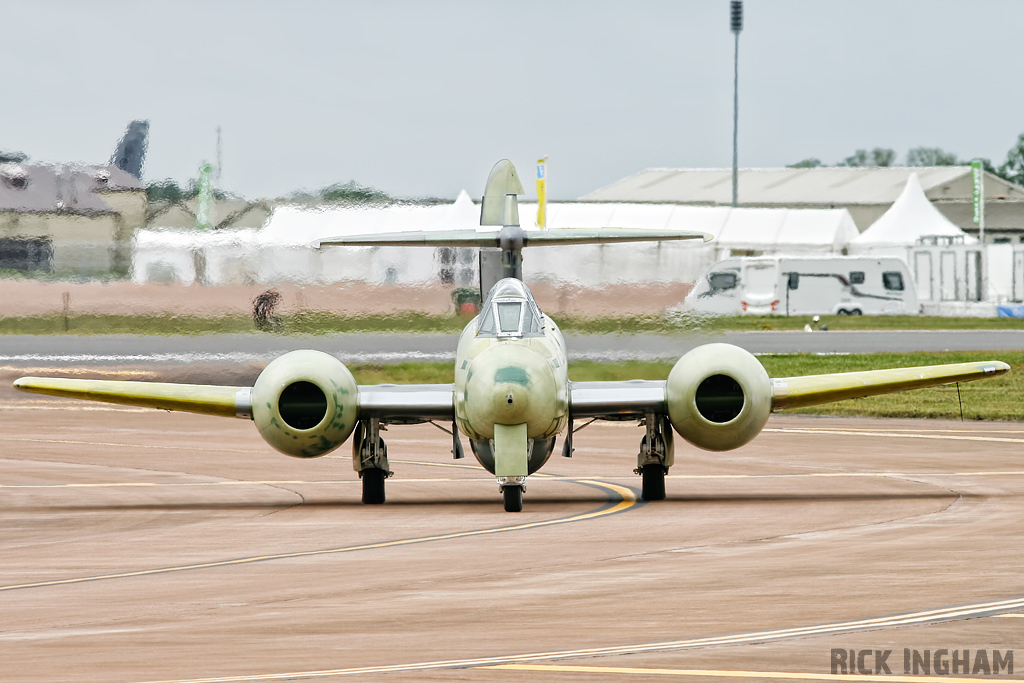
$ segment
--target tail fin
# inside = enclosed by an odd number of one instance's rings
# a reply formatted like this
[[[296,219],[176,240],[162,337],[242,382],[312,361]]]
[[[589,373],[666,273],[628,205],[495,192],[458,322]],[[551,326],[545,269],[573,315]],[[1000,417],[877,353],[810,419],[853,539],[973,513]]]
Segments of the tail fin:
[[[492,226],[519,225],[517,194],[525,193],[516,171],[511,161],[504,159],[496,163],[489,174],[481,204],[481,216],[480,225]]]
[[[124,135],[118,143],[110,161],[111,164],[140,180],[148,144],[149,120],[135,120],[130,122]]]

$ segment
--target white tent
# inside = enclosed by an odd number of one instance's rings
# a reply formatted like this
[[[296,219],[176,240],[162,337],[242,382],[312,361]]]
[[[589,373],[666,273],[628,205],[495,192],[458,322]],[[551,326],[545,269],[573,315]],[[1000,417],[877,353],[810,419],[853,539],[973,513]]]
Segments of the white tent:
[[[194,277],[195,252],[200,251],[208,282],[265,282],[284,281],[322,283],[349,280],[390,283],[414,283],[435,281],[441,268],[452,268],[451,262],[443,264],[431,248],[373,247],[332,247],[318,252],[309,245],[319,239],[337,236],[423,230],[479,230],[480,209],[463,190],[453,204],[431,206],[411,205],[344,207],[277,207],[262,230],[179,234],[162,231],[140,231],[136,241],[136,280],[147,280],[158,276],[187,280]],[[667,229],[710,233],[715,239],[707,244],[697,241],[599,245],[578,245],[532,249],[524,260],[524,275],[529,279],[554,280],[592,286],[621,282],[687,282],[695,280],[707,267],[736,250],[792,254],[838,254],[858,232],[847,209],[772,209],[682,206],[671,204],[638,204],[569,202],[548,204],[548,228],[597,229],[605,227]],[[454,268],[459,285],[475,280],[475,251],[459,249]],[[526,230],[536,230],[537,203],[519,204],[520,223]]]
[[[791,254],[840,254],[849,241],[859,233],[847,209],[774,209],[684,206],[671,204],[615,203],[549,203],[547,227],[598,229],[603,227],[663,229],[704,232],[713,235],[713,242],[660,242],[613,245],[581,245],[551,249],[533,249],[524,259],[524,275],[542,279],[567,281],[587,286],[619,282],[692,282],[712,264],[738,250]],[[537,210],[536,203],[524,203],[519,206],[520,223],[527,229],[535,229]]]
[[[968,244],[976,243],[975,240],[946,218],[927,198],[916,174],[910,174],[903,191],[890,208],[866,230],[851,241],[851,249],[858,253],[889,248],[904,248],[914,246],[919,238],[929,236],[957,238]]]
[[[305,246],[322,238],[347,235],[409,231],[475,229],[479,228],[480,211],[464,189],[454,203],[430,206],[398,204],[384,207],[371,205],[333,207],[329,206],[306,207],[286,205],[276,208],[267,223],[260,232],[260,243],[266,245],[288,245]]]
[[[602,227],[666,229],[707,232],[714,237],[713,245],[719,249],[744,249],[768,251],[828,253],[841,251],[859,233],[847,209],[795,209],[700,207],[669,204],[585,203],[556,203],[548,206],[548,227],[598,229]],[[520,223],[529,229],[536,225],[537,204],[520,204]]]

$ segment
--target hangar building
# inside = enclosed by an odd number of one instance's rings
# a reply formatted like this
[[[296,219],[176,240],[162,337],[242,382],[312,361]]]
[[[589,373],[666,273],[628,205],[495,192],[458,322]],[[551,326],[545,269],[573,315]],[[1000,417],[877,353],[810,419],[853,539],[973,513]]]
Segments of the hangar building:
[[[738,180],[739,205],[744,207],[787,208],[844,208],[849,211],[859,231],[863,232],[887,211],[904,189],[911,174],[916,173],[927,198],[953,223],[970,234],[977,235],[978,229],[973,222],[973,189],[970,166],[940,167],[843,167],[740,169]],[[665,203],[705,206],[729,206],[731,202],[732,169],[645,169],[584,196],[581,201]],[[985,199],[986,242],[1024,242],[1024,189],[987,172],[984,179]]]
[[[52,165],[10,162],[0,164],[0,270],[37,273],[52,273],[59,276],[88,277],[127,274],[129,269],[134,232],[146,224],[147,202],[146,188],[140,180],[114,165]]]

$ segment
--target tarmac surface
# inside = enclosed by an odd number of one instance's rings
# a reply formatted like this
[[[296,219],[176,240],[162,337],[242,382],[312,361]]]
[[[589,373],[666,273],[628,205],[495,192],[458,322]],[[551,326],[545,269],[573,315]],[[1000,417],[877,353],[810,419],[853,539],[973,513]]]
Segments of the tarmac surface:
[[[171,364],[231,362],[268,362],[285,351],[312,348],[335,355],[345,362],[454,361],[457,335],[439,334],[352,333],[320,336],[279,336],[259,334],[233,334],[190,336],[104,335],[0,335],[0,363],[73,365],[83,363],[102,364],[143,363]],[[719,334],[667,335],[565,335],[570,359],[606,361],[674,359],[702,343],[728,342],[754,353],[853,353],[983,350],[1015,350],[1024,348],[1024,330],[892,330],[888,331],[829,331],[825,332],[781,331],[732,332]]]
[[[248,422],[24,396],[8,390],[0,396],[0,680],[70,682],[354,680],[482,681],[830,680],[831,649],[888,651],[893,680],[903,673],[903,649],[1014,650],[1024,638],[1024,551],[1020,542],[1024,505],[1024,424],[820,418],[775,415],[761,435],[746,447],[727,453],[704,453],[679,441],[666,501],[644,504],[632,471],[642,430],[629,424],[596,423],[577,433],[573,459],[556,456],[528,484],[523,513],[504,513],[495,481],[470,459],[452,461],[449,437],[429,425],[394,427],[386,434],[393,471],[384,506],[363,506],[346,445],[324,459],[290,460],[266,446]],[[911,680],[956,680],[933,672]],[[1022,648],[1012,677],[1024,669]]]

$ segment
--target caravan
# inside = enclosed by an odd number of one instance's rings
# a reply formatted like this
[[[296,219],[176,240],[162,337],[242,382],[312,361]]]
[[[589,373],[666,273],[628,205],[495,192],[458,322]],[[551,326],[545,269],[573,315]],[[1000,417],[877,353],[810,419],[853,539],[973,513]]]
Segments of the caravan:
[[[720,261],[699,279],[684,305],[686,309],[717,314],[768,314],[791,315],[838,314],[843,315],[918,314],[919,307],[913,281],[904,261],[898,258],[842,257],[805,258],[801,257],[738,257]]]

